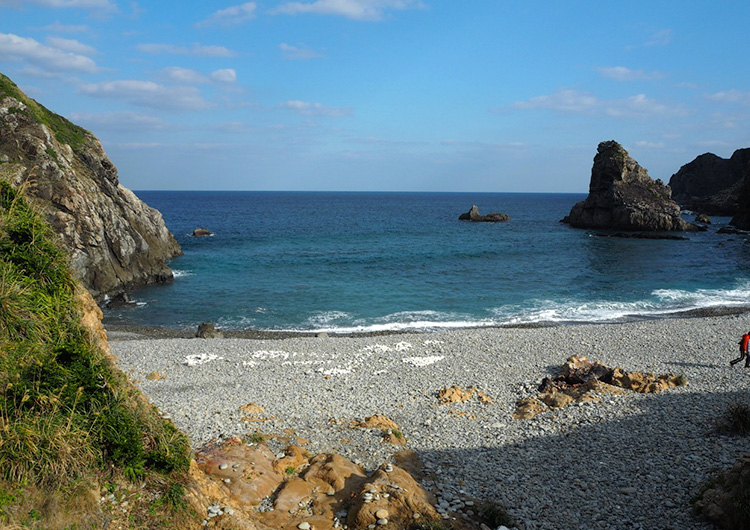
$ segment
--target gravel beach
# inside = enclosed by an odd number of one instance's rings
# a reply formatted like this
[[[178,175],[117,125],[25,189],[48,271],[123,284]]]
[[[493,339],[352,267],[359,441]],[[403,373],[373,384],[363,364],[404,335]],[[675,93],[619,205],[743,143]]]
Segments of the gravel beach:
[[[750,369],[728,363],[738,356],[737,341],[750,327],[750,312],[725,316],[663,319],[613,324],[568,325],[555,327],[466,329],[429,333],[374,336],[265,339],[230,338],[222,339],[154,338],[131,332],[109,331],[110,345],[119,365],[175,424],[187,433],[196,448],[212,440],[256,432],[283,435],[290,430],[307,441],[310,452],[338,452],[371,470],[403,447],[383,443],[380,431],[350,428],[350,422],[381,414],[393,420],[426,466],[430,477],[425,486],[436,488],[443,503],[454,504],[471,497],[502,502],[523,529],[591,528],[708,529],[713,526],[692,519],[690,501],[710,474],[729,468],[739,457],[750,452],[750,439],[715,434],[714,424],[732,402],[750,403]],[[578,404],[523,420],[513,419],[516,399],[534,395],[542,377],[555,375],[566,359],[574,354],[630,371],[683,374],[690,384],[658,394],[605,395],[601,402]],[[474,398],[464,403],[438,404],[437,391],[452,385],[475,387],[493,400],[488,404]],[[249,415],[249,403],[262,407]]]

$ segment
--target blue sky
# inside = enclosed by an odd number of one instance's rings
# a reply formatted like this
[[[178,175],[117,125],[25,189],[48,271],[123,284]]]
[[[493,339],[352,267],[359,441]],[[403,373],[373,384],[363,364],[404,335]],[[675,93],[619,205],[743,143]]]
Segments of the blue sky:
[[[233,1],[0,0],[0,69],[37,101],[94,132],[119,170],[121,183],[132,189],[317,190],[586,192],[598,142],[617,139],[652,176],[667,181],[679,167],[706,151],[728,158],[735,149],[750,146],[750,70],[748,66],[750,5],[747,1],[661,1],[367,0]]]

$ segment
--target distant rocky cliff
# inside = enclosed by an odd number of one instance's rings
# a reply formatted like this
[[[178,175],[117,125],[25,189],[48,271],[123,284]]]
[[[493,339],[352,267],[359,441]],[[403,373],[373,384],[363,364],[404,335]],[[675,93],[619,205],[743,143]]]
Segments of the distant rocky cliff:
[[[694,211],[711,215],[735,215],[738,211],[738,197],[744,181],[750,173],[750,148],[736,150],[730,159],[725,159],[711,153],[702,154],[689,163],[681,167],[679,171],[670,178],[669,185],[672,190],[674,200],[684,207]]]
[[[171,281],[174,276],[165,261],[182,253],[179,245],[167,229],[159,212],[149,207],[118,182],[117,170],[105,154],[98,140],[88,131],[51,112],[24,94],[6,77],[0,74],[0,178],[9,181],[24,192],[44,214],[68,250],[74,272],[96,298],[125,291],[138,285]]]
[[[671,190],[659,180],[653,180],[645,169],[638,164],[619,143],[612,141],[599,143],[592,169],[588,198],[572,207],[570,214],[561,221],[577,228],[586,228],[637,231],[685,231],[698,228],[680,218],[680,206],[671,199]]]

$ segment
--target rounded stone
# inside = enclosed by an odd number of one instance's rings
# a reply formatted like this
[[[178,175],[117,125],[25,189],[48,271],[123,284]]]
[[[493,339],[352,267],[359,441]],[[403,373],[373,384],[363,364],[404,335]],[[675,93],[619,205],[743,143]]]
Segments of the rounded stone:
[[[380,509],[375,512],[375,517],[378,519],[387,519],[389,515],[389,512],[385,509]]]
[[[381,518],[377,520],[377,524],[382,526],[388,524],[388,519],[384,518]]]
[[[310,530],[311,527],[309,523],[307,522],[302,522],[297,525],[297,528],[300,530]]]
[[[222,470],[224,470],[228,468],[228,464],[224,463],[223,463],[219,465],[219,469]]]

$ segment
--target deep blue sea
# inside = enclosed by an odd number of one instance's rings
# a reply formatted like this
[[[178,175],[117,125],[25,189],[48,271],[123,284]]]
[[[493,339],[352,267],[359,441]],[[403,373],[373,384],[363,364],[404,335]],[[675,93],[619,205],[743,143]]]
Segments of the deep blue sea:
[[[596,231],[574,229],[559,222],[585,194],[272,192],[172,192],[142,191],[136,195],[160,212],[185,253],[170,262],[176,277],[172,284],[146,287],[131,293],[136,303],[104,311],[108,323],[194,329],[200,322],[211,322],[224,329],[347,332],[506,325],[542,322],[598,322],[634,318],[648,318],[672,312],[715,306],[750,305],[750,244],[746,237],[717,234],[716,229],[728,223],[730,218],[715,217],[708,232],[686,234],[688,241],[628,239],[595,236]],[[504,212],[512,218],[507,223],[474,223],[457,220],[475,203],[482,213]],[[199,238],[190,236],[197,226],[210,230],[215,235]]]

